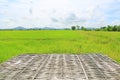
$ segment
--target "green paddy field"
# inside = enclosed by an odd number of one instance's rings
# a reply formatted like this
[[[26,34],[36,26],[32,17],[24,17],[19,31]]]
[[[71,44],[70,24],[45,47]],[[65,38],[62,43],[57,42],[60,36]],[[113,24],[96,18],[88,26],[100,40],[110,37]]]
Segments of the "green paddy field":
[[[43,53],[48,54],[58,53],[63,54],[76,54],[99,53],[107,55],[118,62],[120,62],[120,32],[111,32],[93,31],[84,31],[60,30],[24,30],[22,31],[14,30],[12,31],[0,31],[0,63],[5,61],[13,57],[18,55],[23,54],[29,53],[30,55],[32,53],[45,54]]]

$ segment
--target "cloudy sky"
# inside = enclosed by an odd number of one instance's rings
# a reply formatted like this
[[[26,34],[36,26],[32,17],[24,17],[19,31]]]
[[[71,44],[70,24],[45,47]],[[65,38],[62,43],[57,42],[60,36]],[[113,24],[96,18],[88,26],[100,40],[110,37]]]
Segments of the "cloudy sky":
[[[56,27],[58,28],[69,27],[73,25],[78,25],[88,27],[98,27],[108,25],[116,25],[114,24],[120,25],[120,0],[0,0],[0,28],[10,28],[18,26],[23,26],[27,28],[32,27]]]

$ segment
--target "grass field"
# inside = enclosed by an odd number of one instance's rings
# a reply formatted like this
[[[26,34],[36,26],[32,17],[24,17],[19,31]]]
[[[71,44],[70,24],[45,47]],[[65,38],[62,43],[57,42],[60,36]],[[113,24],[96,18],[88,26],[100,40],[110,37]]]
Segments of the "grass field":
[[[28,30],[24,31],[0,31],[0,62],[6,61],[7,60],[17,55],[27,53],[64,53],[73,53],[71,54],[80,53],[101,53],[105,54],[109,56],[113,59],[119,62],[120,62],[120,32],[105,32],[97,31],[99,32],[91,31],[80,31],[62,30],[49,30],[31,31],[33,30],[27,31]]]

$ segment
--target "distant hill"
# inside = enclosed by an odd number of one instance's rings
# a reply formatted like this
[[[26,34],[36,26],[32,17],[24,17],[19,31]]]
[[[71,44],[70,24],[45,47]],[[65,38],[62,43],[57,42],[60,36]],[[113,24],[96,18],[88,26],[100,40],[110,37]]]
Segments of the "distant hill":
[[[57,28],[47,27],[45,27],[41,29],[45,30],[55,30]]]
[[[44,28],[36,27],[30,28],[26,28],[22,26],[17,26],[17,27],[6,29],[0,29],[1,30],[63,30],[67,28],[61,28],[49,27],[42,27]]]
[[[56,30],[58,28],[46,27],[41,28],[37,27],[33,27],[35,28],[27,28],[30,30]]]
[[[41,28],[37,27],[33,27],[35,28],[28,28],[28,30],[41,30]]]
[[[19,26],[12,29],[17,30],[25,30],[27,29],[21,26]]]

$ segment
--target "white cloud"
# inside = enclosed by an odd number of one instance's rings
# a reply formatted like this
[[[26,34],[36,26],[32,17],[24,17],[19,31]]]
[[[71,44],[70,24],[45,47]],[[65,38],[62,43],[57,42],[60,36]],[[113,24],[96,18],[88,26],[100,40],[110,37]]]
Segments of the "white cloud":
[[[21,25],[27,27],[37,27],[35,26],[42,27],[48,26],[63,27],[69,27],[72,25],[84,25],[87,27],[96,27],[103,26],[109,23],[108,16],[109,15],[113,16],[112,15],[108,13],[105,13],[110,10],[111,10],[111,7],[114,9],[116,7],[112,7],[114,5],[110,5],[114,2],[119,2],[119,0],[82,0],[0,0],[0,23],[4,24],[4,26],[7,26],[3,28],[13,27]],[[120,7],[118,7],[118,10],[120,10]],[[0,25],[1,26],[3,27],[3,25]],[[119,5],[119,4],[120,3],[116,4]],[[118,18],[117,21],[119,21]]]

